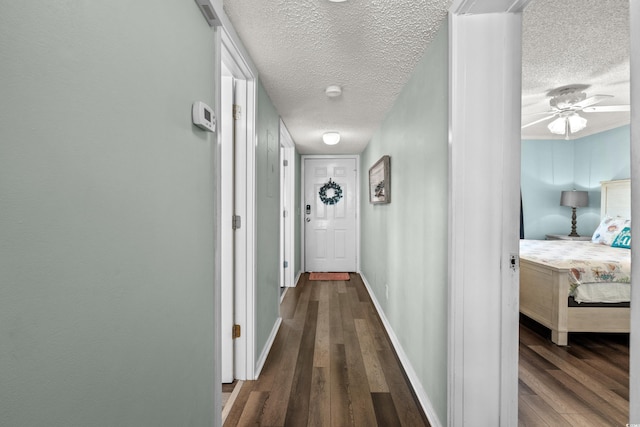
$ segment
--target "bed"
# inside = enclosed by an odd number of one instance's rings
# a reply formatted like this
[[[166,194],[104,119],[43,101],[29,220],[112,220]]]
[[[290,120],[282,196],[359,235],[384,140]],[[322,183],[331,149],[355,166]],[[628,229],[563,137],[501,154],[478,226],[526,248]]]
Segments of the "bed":
[[[556,240],[542,241],[532,241],[522,240],[520,244],[520,313],[551,329],[552,341],[558,345],[568,345],[568,332],[629,332],[630,322],[629,294],[630,290],[630,249],[616,248],[589,241]],[[605,181],[601,185],[601,218],[630,218],[630,180]],[[602,288],[610,285],[616,288],[604,301],[597,301]],[[587,292],[588,287],[601,289]],[[597,296],[585,297],[589,293]]]

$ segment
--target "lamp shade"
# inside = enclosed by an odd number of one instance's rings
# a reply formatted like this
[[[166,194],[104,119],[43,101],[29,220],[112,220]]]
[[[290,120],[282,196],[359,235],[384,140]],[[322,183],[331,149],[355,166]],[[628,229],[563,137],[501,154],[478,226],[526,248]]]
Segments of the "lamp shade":
[[[559,117],[547,125],[548,128],[552,133],[561,135],[565,134],[566,130],[567,121],[565,117]]]
[[[570,133],[574,133],[578,132],[582,130],[586,127],[587,120],[576,113],[575,113],[571,115],[567,118],[567,119],[569,123]]]
[[[571,191],[562,191],[561,194],[560,206],[579,207],[583,207],[588,205],[588,191],[581,191],[573,190]]]

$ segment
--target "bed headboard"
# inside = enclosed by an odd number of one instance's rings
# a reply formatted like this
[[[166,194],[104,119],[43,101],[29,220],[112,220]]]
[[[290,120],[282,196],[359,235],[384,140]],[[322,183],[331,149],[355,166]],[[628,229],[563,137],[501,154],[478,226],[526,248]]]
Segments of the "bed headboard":
[[[622,179],[624,180],[606,181],[601,182],[601,218],[603,218],[607,215],[611,217],[621,216],[628,219],[631,218],[631,202],[630,179]]]

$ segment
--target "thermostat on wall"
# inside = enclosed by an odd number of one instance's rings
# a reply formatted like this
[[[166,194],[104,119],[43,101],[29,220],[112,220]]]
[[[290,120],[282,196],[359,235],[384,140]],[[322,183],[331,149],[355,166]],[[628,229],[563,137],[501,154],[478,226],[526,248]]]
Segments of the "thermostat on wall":
[[[204,103],[200,101],[193,102],[192,111],[192,119],[194,124],[203,129],[211,132],[215,132],[216,120],[213,111],[209,106]]]

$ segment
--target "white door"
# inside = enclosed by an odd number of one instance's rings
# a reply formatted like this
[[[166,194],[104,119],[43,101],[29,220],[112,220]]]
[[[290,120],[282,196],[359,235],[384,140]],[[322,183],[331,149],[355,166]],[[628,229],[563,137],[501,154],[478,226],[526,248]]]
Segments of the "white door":
[[[293,287],[295,281],[294,277],[295,273],[294,261],[295,235],[295,226],[294,222],[295,214],[295,172],[296,168],[295,161],[295,146],[291,137],[284,123],[280,119],[280,129],[279,136],[281,147],[280,157],[281,159],[281,209],[282,213],[281,236],[281,286],[286,287]]]
[[[232,113],[234,100],[233,91],[233,78],[225,75],[222,79],[221,86],[221,114],[219,128],[221,135],[221,204],[220,208],[221,234],[221,321],[221,347],[222,383],[231,383],[234,379],[234,360],[232,330],[234,322],[234,235],[232,227],[232,220],[234,212],[234,122]]]
[[[286,281],[286,268],[288,267],[288,263],[286,254],[287,250],[286,246],[288,241],[286,222],[287,218],[286,181],[287,170],[286,163],[286,151],[281,142],[280,149],[280,210],[281,214],[280,235],[280,287],[283,288],[287,286]]]
[[[305,158],[304,169],[304,193],[305,255],[305,271],[330,272],[351,272],[357,270],[356,251],[357,168],[356,158]]]

